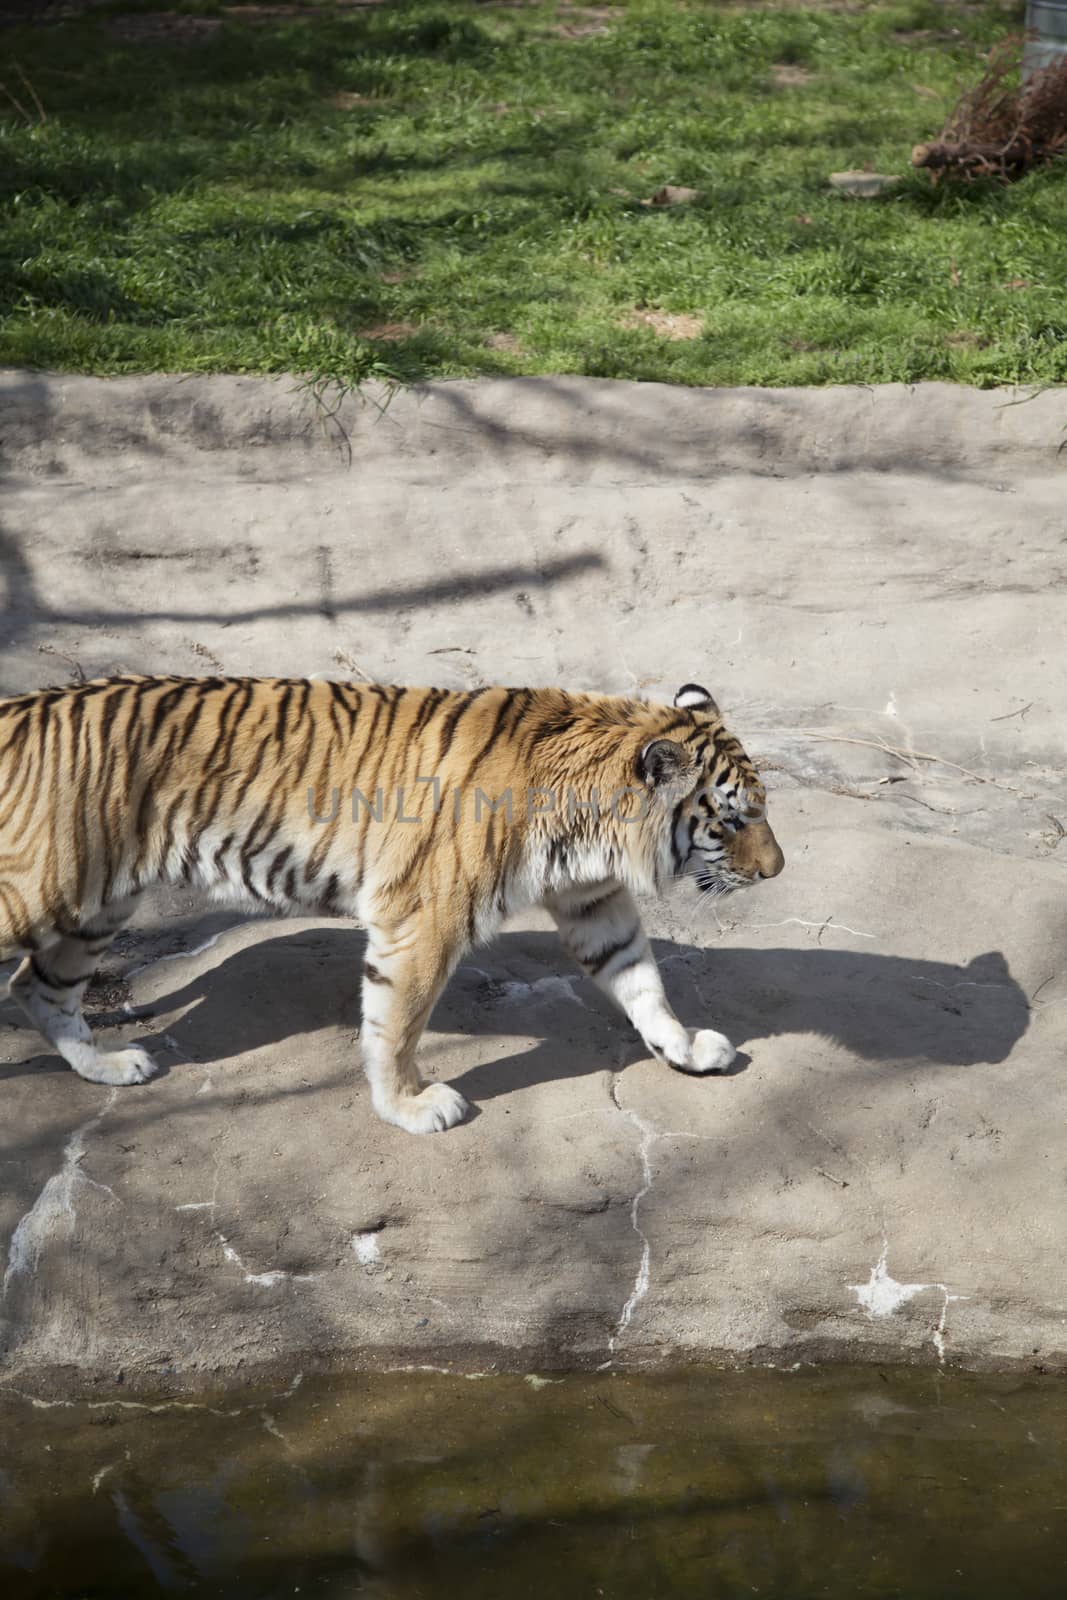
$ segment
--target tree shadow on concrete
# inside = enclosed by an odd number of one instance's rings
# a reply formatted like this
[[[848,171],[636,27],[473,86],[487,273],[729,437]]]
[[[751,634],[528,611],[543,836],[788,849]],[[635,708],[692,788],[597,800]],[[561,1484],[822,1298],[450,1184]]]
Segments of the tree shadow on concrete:
[[[1029,1025],[1029,1002],[998,951],[978,956],[967,966],[831,949],[707,949],[660,940],[654,945],[669,995],[686,1025],[721,1027],[739,1044],[776,1035],[812,1033],[833,1039],[854,1055],[872,1061],[924,1061],[931,1066],[996,1064],[1006,1059]],[[516,1059],[470,1070],[461,1085],[474,1099],[507,1093],[517,1087],[604,1069],[605,1057],[595,1045],[585,1057],[563,1065],[556,1029],[569,1004],[594,1017],[593,1028],[635,1038],[633,1060],[647,1055],[624,1017],[570,965],[553,933],[505,933],[490,950],[473,952],[455,976],[430,1020],[431,1031],[479,1035],[545,1033],[543,1046]],[[204,1034],[218,1038],[224,1010],[232,1019],[234,993],[249,993],[255,986],[257,951],[254,947],[222,962],[219,969],[166,999],[166,1005],[206,1007]],[[311,936],[316,944],[316,965],[323,976],[320,1003],[338,994],[347,996],[346,1019],[358,1016],[359,952],[363,935],[323,929],[308,935],[280,935],[282,947]],[[282,1014],[291,1015],[297,1034],[323,1025],[313,989],[289,993],[269,1017],[257,1003],[248,1007],[253,1044],[276,1042]],[[557,977],[571,984],[572,999],[561,997]]]
[[[815,469],[824,474],[905,472],[944,483],[973,483],[976,475],[966,439],[942,438],[936,459],[917,456],[913,433],[902,442],[891,427],[879,428],[878,392],[869,388],[863,404],[869,407],[868,426],[853,428],[847,437],[834,436],[831,456],[820,421],[818,392],[736,388],[696,390],[682,386],[658,385],[654,435],[650,435],[646,417],[638,429],[632,416],[632,389],[614,379],[564,375],[508,378],[509,387],[518,395],[543,397],[543,418],[520,427],[486,414],[482,388],[470,382],[434,385],[433,400],[442,415],[421,426],[476,435],[493,454],[520,457],[528,451],[548,461],[558,454],[582,464],[624,474],[644,473],[651,482],[714,480],[736,471],[776,478],[809,477]],[[1033,460],[1049,466],[1051,452],[1036,447]],[[885,407],[894,405],[891,389]]]
[[[866,1071],[869,1083],[889,1085],[898,1073],[989,1066],[1006,1061],[1029,1027],[1028,1000],[999,952],[983,953],[964,965],[845,950],[704,948],[657,939],[654,946],[670,999],[685,1025],[723,1030],[742,1051],[733,1070],[742,1072],[763,1039],[791,1036],[828,1040],[855,1059],[838,1064],[839,1074]],[[210,1102],[216,1117],[247,1102],[249,1089],[239,1076],[228,1083],[225,1069],[267,1046],[306,1041],[324,1030],[341,1029],[353,1039],[350,1064],[342,1070],[255,1085],[254,1104],[301,1103],[346,1086],[365,1096],[357,1042],[364,935],[355,927],[322,925],[263,939],[228,955],[147,1005],[95,1007],[92,1022],[108,1044],[107,1029],[121,1029],[122,1041],[137,1039],[154,1053],[164,1076],[220,1065]],[[571,965],[552,933],[515,932],[468,956],[435,1008],[423,1046],[423,1066],[432,1066],[434,1036],[500,1041],[497,1055],[449,1078],[475,1107],[545,1084],[618,1071],[648,1058],[648,1051],[623,1015]],[[24,1044],[25,1058],[0,1066],[0,1085],[14,1095],[9,1137],[2,1152],[13,1216],[25,1211],[60,1158],[65,1143],[105,1093],[72,1081],[69,1097],[59,1079],[70,1072],[29,1027],[11,1002],[4,1002],[0,1019]],[[154,1098],[151,1085],[121,1092],[123,1127],[130,1133],[172,1118],[179,1141],[183,1122],[199,1118],[207,1102]],[[794,1077],[772,1094],[774,1110],[810,1114],[822,1088]],[[28,1094],[42,1109],[28,1128],[22,1102]],[[693,1094],[713,1092],[692,1079]],[[121,979],[121,963],[107,965]]]
[[[524,564],[489,565],[475,572],[412,584],[398,583],[382,589],[297,599],[240,609],[171,604],[156,609],[96,606],[73,608],[53,606],[40,595],[33,569],[16,537],[0,528],[0,585],[4,586],[0,616],[0,651],[9,648],[61,628],[84,629],[102,628],[128,633],[155,622],[186,624],[285,622],[316,615],[328,622],[367,614],[400,612],[410,608],[460,604],[499,592],[543,592],[609,566],[601,553],[589,550]],[[43,681],[55,681],[55,671],[42,673]]]
[[[686,1025],[724,1030],[736,1045],[789,1034],[825,1037],[863,1061],[928,1067],[993,1065],[1006,1060],[1029,1026],[1030,1005],[1000,952],[985,952],[964,965],[846,950],[712,948],[656,940],[654,946],[671,1000]],[[475,1103],[537,1084],[599,1072],[618,1061],[620,1043],[634,1062],[648,1056],[626,1019],[570,964],[553,933],[505,933],[490,949],[473,952],[456,973],[432,1015],[429,1032],[484,1037],[544,1035],[535,1049],[468,1070],[455,1082]],[[218,964],[134,1013],[104,1015],[104,1025],[135,1017],[141,1030],[158,1014],[181,1011],[182,1046],[194,1061],[217,1063],[333,1025],[358,1028],[363,933],[355,929],[321,926],[257,942],[219,960]],[[148,1031],[147,1043],[164,1045]]]
[[[124,1039],[144,1039],[184,1082],[178,1094],[143,1088],[108,1093],[74,1079],[33,1082],[44,1060],[28,1032],[32,1060],[4,1069],[10,1136],[0,1157],[8,1231],[45,1198],[47,1211],[77,1181],[68,1227],[48,1242],[48,1262],[39,1275],[20,1271],[4,1308],[9,1363],[33,1345],[55,1280],[74,1306],[94,1283],[187,1308],[188,1322],[146,1325],[146,1362],[180,1374],[203,1342],[219,1349],[224,1325],[260,1363],[271,1359],[253,1331],[269,1309],[286,1360],[308,1370],[359,1348],[391,1360],[440,1362],[442,1350],[492,1361],[496,1338],[506,1365],[603,1362],[641,1254],[631,1210],[641,1171],[637,1131],[599,1091],[583,1105],[603,1106],[603,1177],[591,1186],[559,1146],[559,1173],[545,1169],[545,1136],[497,1138],[477,1207],[451,1203],[449,1178],[482,1147],[477,1129],[458,1130],[426,1149],[398,1130],[364,1129],[372,1114],[356,1042],[363,935],[348,925],[308,926],[228,953],[185,982],[176,963],[172,983],[149,1008],[121,1019]],[[767,1187],[768,1167],[787,1147],[810,1168],[805,1128],[824,1107],[828,1084],[859,1080],[873,1120],[901,1082],[976,1071],[1005,1059],[1026,1030],[1030,1008],[1001,955],[988,952],[963,965],[830,949],[709,949],[661,939],[655,945],[676,1008],[690,1027],[712,1023],[757,1054],[757,1038],[819,1035],[848,1053],[815,1080],[800,1067],[766,1083],[760,1117],[732,1132],[709,1169],[710,1146],[663,1148],[642,1224],[660,1241],[660,1219],[683,1219],[674,1246],[685,1255],[685,1226],[703,1230],[710,1216],[738,1217],[734,1248],[746,1249],[746,1209]],[[490,1050],[497,1058],[448,1076],[475,1104],[515,1097],[540,1084],[615,1073],[648,1055],[625,1021],[565,960],[554,933],[509,933],[465,962],[431,1018],[427,1065],[434,1067],[434,1038],[469,1039],[474,1059]],[[384,1258],[411,1262],[416,1282],[398,1304],[367,1299],[348,1236],[366,1213],[370,1228],[387,1228]],[[277,1270],[320,1280],[273,1289],[268,1307],[244,1274]],[[137,1228],[124,1227],[123,1203],[159,1190],[164,1203],[150,1205]],[[323,1210],[320,1153],[325,1171],[344,1173],[344,1198]],[[713,1084],[679,1079],[683,1102],[709,1106]],[[558,1294],[546,1291],[564,1236],[569,1276]],[[316,1072],[316,1036],[332,1035],[328,1070]],[[190,1140],[192,1186],[172,1182]],[[117,1337],[111,1319],[92,1348],[109,1350]],[[196,1203],[187,1223],[174,1218],[176,1201]],[[208,1067],[216,1068],[208,1096],[194,1092]],[[254,1054],[270,1044],[283,1047],[266,1064]],[[87,1153],[83,1165],[70,1140],[76,1130]],[[491,1281],[505,1311],[486,1304]],[[241,1254],[237,1267],[224,1252],[228,1239]],[[491,1234],[483,1196],[494,1194]],[[641,1349],[640,1324],[625,1345]],[[555,1224],[542,1208],[561,1205]],[[615,1084],[628,1097],[624,1069]]]

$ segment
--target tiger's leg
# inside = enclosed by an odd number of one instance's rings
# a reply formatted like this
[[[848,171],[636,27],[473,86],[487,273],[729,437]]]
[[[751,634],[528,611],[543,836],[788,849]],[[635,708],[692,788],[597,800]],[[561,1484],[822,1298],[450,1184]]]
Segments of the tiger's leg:
[[[362,985],[362,1055],[376,1113],[385,1121],[414,1133],[441,1132],[462,1120],[470,1108],[461,1094],[446,1083],[426,1084],[415,1067],[415,1050],[429,1015],[462,949],[442,947],[439,933],[426,918],[413,917],[397,927],[386,929],[373,925],[369,930]]]
[[[80,1076],[92,1082],[113,1085],[144,1083],[157,1069],[152,1057],[138,1044],[110,1052],[98,1050],[80,1008],[85,988],[99,960],[130,913],[132,902],[104,908],[84,924],[75,935],[64,936],[24,960],[10,980],[9,994],[45,1038]]]
[[[634,901],[625,886],[609,881],[595,886],[579,887],[553,895],[546,903],[569,953],[598,986],[618,1003],[654,1055],[678,1070],[699,1075],[726,1070],[736,1054],[728,1039],[714,1030],[702,1030],[691,1035],[671,1010]]]

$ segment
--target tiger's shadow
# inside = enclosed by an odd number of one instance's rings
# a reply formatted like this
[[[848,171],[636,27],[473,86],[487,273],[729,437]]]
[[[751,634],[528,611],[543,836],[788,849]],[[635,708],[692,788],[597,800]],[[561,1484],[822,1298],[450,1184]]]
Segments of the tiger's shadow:
[[[714,1027],[727,1034],[738,1048],[773,1035],[804,1034],[826,1037],[865,1060],[943,1066],[973,1066],[1003,1062],[1028,1028],[1029,1002],[999,951],[976,956],[966,965],[830,948],[703,948],[665,940],[652,941],[669,999],[688,1027]],[[488,948],[471,952],[455,974],[431,1017],[429,1033],[501,1038],[505,1046],[495,1060],[469,1068],[451,1081],[477,1101],[543,1081],[578,1076],[642,1059],[648,1052],[625,1018],[570,964],[553,933],[507,932]],[[363,934],[349,927],[325,927],[264,939],[233,953],[141,1012],[135,1033],[165,1062],[176,1063],[165,1036],[172,1027],[185,1054],[200,1062],[218,1061],[334,1025],[357,1030]],[[518,1050],[508,1050],[507,1036],[524,1041]],[[162,1023],[154,1037],[149,1031],[154,1016]],[[180,1009],[180,1021],[163,1021]]]

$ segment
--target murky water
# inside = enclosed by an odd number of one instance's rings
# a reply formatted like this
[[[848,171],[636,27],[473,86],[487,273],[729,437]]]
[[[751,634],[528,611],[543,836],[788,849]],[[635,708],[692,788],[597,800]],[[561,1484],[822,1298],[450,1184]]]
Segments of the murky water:
[[[868,1368],[734,1374],[691,1370],[671,1375],[468,1379],[417,1373],[308,1380],[282,1396],[230,1391],[157,1410],[107,1400],[43,1407],[5,1393],[0,1398],[0,1594],[7,1600],[193,1593],[238,1599],[292,1596],[572,1600],[658,1600],[662,1597],[969,1597],[1067,1597],[1067,1384],[1054,1378],[989,1379]]]

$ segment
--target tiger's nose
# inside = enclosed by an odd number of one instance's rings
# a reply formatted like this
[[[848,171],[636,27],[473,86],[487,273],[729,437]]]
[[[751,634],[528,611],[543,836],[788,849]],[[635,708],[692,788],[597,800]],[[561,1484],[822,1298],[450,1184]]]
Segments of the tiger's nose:
[[[762,878],[773,878],[781,872],[785,863],[784,853],[771,833],[767,846],[761,853],[758,863],[758,875]]]
[[[771,829],[765,821],[749,825],[739,837],[741,859],[738,864],[743,869],[748,866],[753,881],[775,877],[780,873],[784,865],[784,856]]]

